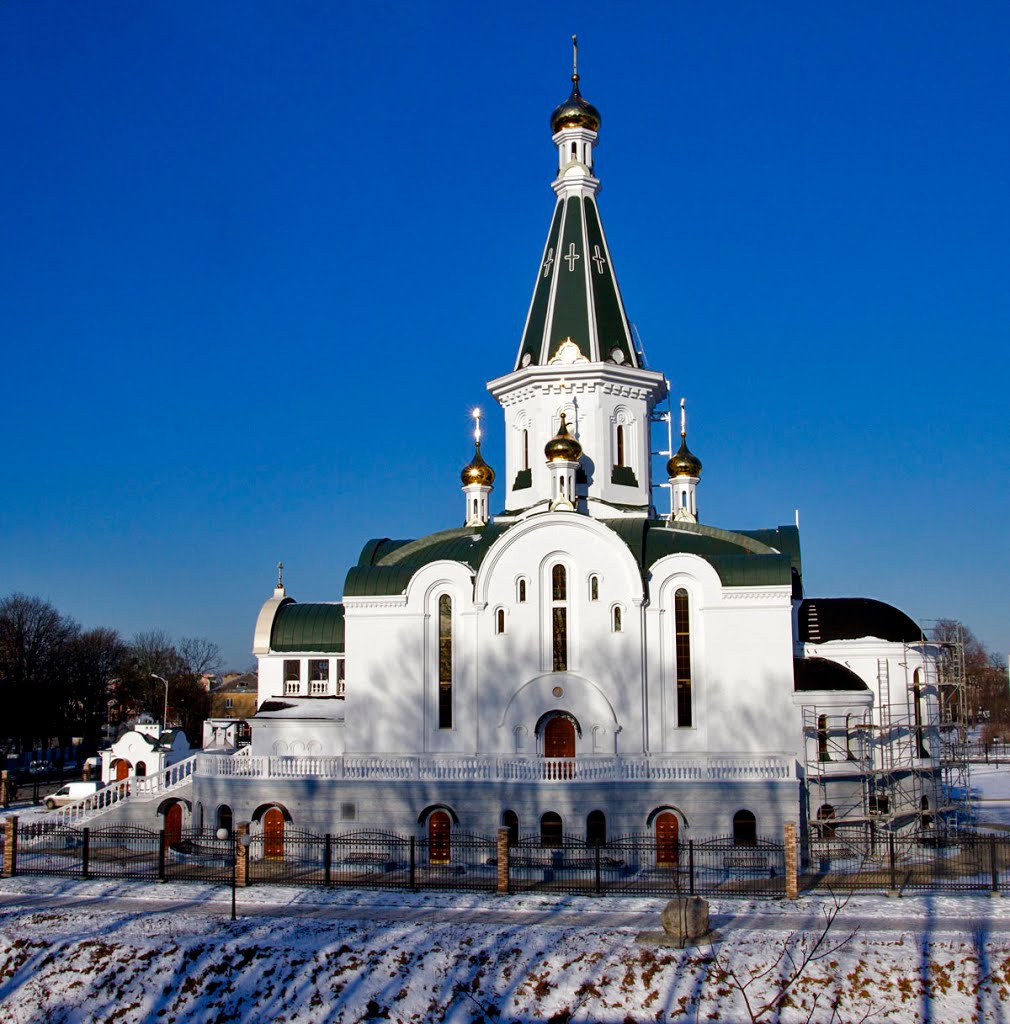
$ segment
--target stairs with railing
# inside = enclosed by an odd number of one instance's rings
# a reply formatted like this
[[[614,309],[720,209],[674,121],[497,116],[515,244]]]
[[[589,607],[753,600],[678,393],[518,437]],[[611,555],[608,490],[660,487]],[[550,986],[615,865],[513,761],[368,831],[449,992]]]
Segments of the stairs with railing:
[[[130,805],[147,803],[165,795],[175,792],[190,784],[197,764],[197,754],[174,764],[161,771],[142,777],[131,777],[111,783],[84,799],[57,809],[38,820],[57,825],[78,827],[99,816],[124,806],[124,802],[129,801]]]

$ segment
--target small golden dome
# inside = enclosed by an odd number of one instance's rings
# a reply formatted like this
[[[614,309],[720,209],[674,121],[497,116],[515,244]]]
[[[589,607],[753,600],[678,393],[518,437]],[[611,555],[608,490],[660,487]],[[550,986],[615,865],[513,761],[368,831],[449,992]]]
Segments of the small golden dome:
[[[554,110],[551,116],[551,125],[552,133],[556,133],[564,128],[577,127],[583,127],[595,132],[599,130],[601,119],[600,113],[594,106],[583,99],[580,93],[578,84],[579,74],[573,74],[572,79],[573,84],[571,93],[568,99]]]
[[[667,468],[669,477],[700,477],[702,469],[702,462],[687,448],[686,437],[683,433],[680,448],[668,462]]]
[[[474,458],[465,466],[461,473],[461,480],[464,486],[475,484],[491,487],[495,478],[494,470],[486,463],[481,454],[479,441],[476,441]]]
[[[557,435],[550,440],[545,447],[545,455],[548,461],[563,461],[578,462],[582,455],[582,448],[580,443],[568,433],[566,414],[562,411],[560,424]]]

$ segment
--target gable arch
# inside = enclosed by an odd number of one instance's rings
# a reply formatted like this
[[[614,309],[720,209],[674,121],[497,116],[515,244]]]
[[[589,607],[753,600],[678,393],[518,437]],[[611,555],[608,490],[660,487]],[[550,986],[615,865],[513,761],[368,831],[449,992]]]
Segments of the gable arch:
[[[611,568],[619,572],[607,584],[620,589],[634,606],[640,606],[646,597],[640,568],[629,548],[613,530],[590,517],[563,513],[540,513],[510,528],[491,546],[480,565],[473,583],[474,602],[479,606],[487,604],[496,569],[517,545],[533,545],[538,563],[542,566],[551,558],[563,562],[572,574],[591,556],[583,553],[588,543],[597,542],[607,549]],[[559,526],[564,527],[567,535],[562,545],[552,533],[556,533]],[[596,569],[602,577],[607,568],[597,565]]]
[[[271,801],[259,805],[253,813],[251,817],[251,822],[260,823],[264,815],[271,809],[276,809],[281,812],[285,822],[289,824],[293,821],[292,815],[286,806],[279,802],[275,801]]]
[[[689,822],[687,817],[681,809],[674,805],[665,804],[656,807],[651,811],[647,817],[646,822],[647,827],[651,829],[653,826],[657,817],[664,813],[672,813],[677,816],[680,821],[685,828],[689,828]]]
[[[459,819],[457,814],[452,807],[444,803],[436,803],[427,805],[418,815],[417,820],[418,825],[423,825],[431,815],[439,811],[444,812],[449,815],[451,821],[454,826],[459,826]]]

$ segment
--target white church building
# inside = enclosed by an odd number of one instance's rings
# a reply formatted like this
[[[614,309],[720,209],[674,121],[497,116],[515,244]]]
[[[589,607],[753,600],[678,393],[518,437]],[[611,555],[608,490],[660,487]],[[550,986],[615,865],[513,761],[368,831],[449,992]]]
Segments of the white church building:
[[[630,328],[598,208],[595,163],[601,114],[581,97],[576,73],[569,98],[550,117],[557,156],[556,201],[516,355],[487,386],[503,413],[506,464],[493,470],[482,458],[478,418],[474,456],[463,469],[459,521],[428,537],[368,540],[332,603],[298,603],[279,579],[254,625],[260,701],[249,748],[235,755],[199,757],[187,808],[196,825],[248,820],[257,828],[337,832],[364,829],[491,834],[504,825],[518,835],[588,839],[650,833],[666,847],[692,836],[781,837],[786,822],[834,836],[845,829],[930,827],[944,816],[943,766],[956,716],[946,687],[941,652],[905,614],[873,600],[806,597],[797,526],[729,530],[705,521],[701,462],[689,449],[682,401],[679,450],[670,452],[664,480],[653,480],[652,451],[666,446],[668,426],[653,424],[671,405],[665,375],[647,367]],[[670,514],[656,514],[654,485],[671,487]]]

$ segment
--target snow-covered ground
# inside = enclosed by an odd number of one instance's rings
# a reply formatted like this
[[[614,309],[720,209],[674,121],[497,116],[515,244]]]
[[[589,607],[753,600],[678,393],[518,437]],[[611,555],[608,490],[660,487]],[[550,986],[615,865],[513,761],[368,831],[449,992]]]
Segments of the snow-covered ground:
[[[401,1021],[745,1021],[750,1019],[728,971],[737,971],[740,982],[771,964],[787,944],[794,952],[819,934],[827,897],[785,901],[711,901],[716,945],[683,950],[639,942],[640,932],[658,930],[663,899],[592,899],[529,895],[505,897],[259,888],[239,892],[240,920],[231,923],[228,888],[183,884],[136,884],[15,878],[0,881],[0,1020],[22,1022]],[[857,897],[844,907],[828,938],[831,945],[853,936],[829,956],[807,968],[778,1020],[1005,1022],[1010,994],[1010,901],[971,895],[909,898]],[[774,973],[747,989],[753,1006],[775,993]]]

